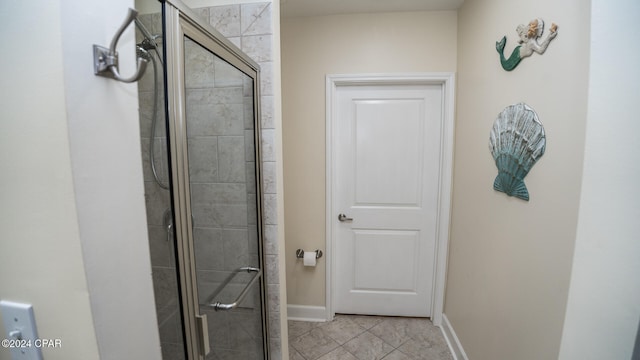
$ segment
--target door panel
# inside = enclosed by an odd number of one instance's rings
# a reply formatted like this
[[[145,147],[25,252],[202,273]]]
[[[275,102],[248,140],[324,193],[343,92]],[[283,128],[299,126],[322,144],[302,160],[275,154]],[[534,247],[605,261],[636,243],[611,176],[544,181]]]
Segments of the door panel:
[[[264,359],[263,309],[262,266],[259,241],[259,192],[256,185],[256,160],[254,98],[254,80],[219,57],[208,48],[185,35],[184,42],[185,119],[187,152],[189,202],[190,206],[192,247],[195,261],[194,272],[198,307],[196,314],[206,315],[210,352],[205,359],[231,358],[236,359]]]
[[[438,85],[370,85],[366,86],[342,86],[337,89],[336,160],[336,209],[354,220],[341,222],[335,213],[336,231],[336,278],[335,312],[411,316],[430,316],[433,288],[437,211],[438,207],[442,105],[442,87]]]
[[[420,100],[396,99],[381,99],[377,100],[355,100],[353,104],[355,110],[353,136],[351,140],[355,145],[355,205],[410,206],[419,206],[420,195],[422,146],[421,138],[423,123],[420,119],[424,111]]]
[[[417,257],[419,245],[419,233],[415,231],[369,230],[354,230],[355,255],[354,268],[354,282],[353,291],[366,291],[382,293],[407,292],[416,294],[417,280],[418,261]],[[390,267],[395,267],[394,271],[388,272]]]

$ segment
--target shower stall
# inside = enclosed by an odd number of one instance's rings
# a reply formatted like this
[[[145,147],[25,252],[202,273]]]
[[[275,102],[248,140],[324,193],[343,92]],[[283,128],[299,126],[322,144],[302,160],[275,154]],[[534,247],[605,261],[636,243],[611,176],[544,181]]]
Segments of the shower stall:
[[[139,82],[140,126],[149,240],[159,333],[164,360],[198,359],[270,359],[269,341],[264,244],[263,188],[260,143],[260,66],[209,25],[208,16],[202,17],[203,11],[191,10],[179,1],[148,1],[137,1],[137,7],[156,8],[139,15],[136,21],[137,55],[147,61],[147,69]]]

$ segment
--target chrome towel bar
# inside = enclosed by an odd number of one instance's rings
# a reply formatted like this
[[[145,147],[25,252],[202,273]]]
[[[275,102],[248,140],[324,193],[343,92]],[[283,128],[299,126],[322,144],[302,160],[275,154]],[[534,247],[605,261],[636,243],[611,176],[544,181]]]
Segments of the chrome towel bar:
[[[248,266],[246,267],[242,267],[235,270],[230,274],[227,277],[219,287],[206,299],[203,305],[212,308],[217,311],[222,310],[230,310],[236,308],[244,299],[254,284],[255,284],[262,274],[261,269]],[[241,272],[255,273],[251,279],[244,288],[233,303],[225,304],[218,302],[212,303],[213,299],[222,292],[222,291],[236,275]]]

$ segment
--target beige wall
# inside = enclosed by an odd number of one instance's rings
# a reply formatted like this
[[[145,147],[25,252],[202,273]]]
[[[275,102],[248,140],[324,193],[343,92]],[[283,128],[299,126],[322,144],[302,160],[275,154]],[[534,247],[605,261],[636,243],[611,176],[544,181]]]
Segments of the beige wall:
[[[525,360],[557,359],[569,286],[577,221],[586,123],[590,17],[589,2],[582,0],[541,0],[533,2],[502,0],[466,1],[458,13],[458,85],[453,200],[449,264],[445,312],[469,357],[474,360],[513,359]],[[547,134],[547,151],[525,179],[531,198],[528,203],[491,189],[497,170],[488,149],[489,132],[497,115],[504,107],[523,101],[536,110]],[[559,25],[559,33],[544,55],[526,57],[512,73],[501,70],[494,42],[507,35],[507,54],[516,46],[516,26],[541,16],[550,25],[552,21]]]
[[[2,233],[0,243],[0,299],[33,304],[38,334],[41,338],[62,340],[63,349],[43,349],[43,356],[48,359],[95,359],[99,358],[83,264],[73,186],[64,93],[61,19],[60,3],[56,1],[42,2],[4,2],[0,4],[1,41],[6,52],[21,55],[1,57],[0,66],[4,69],[12,69],[3,74],[0,101],[2,116],[0,123],[0,165],[2,172],[0,179],[0,226]],[[22,26],[33,22],[34,17],[38,19],[40,26],[49,30],[44,32]],[[0,348],[0,359],[11,359],[9,348]],[[8,337],[0,318],[0,340]],[[16,36],[9,28],[28,30]],[[42,66],[42,54],[47,54],[46,66]]]
[[[97,0],[63,0],[61,4],[65,96],[75,195],[79,229],[96,336],[101,359],[145,358],[157,360],[161,357],[150,267],[150,257],[145,210],[138,108],[137,83],[126,84],[106,78],[94,76],[85,66],[93,63],[92,44],[109,44],[116,29],[121,25],[127,8],[134,6],[132,0],[103,1]],[[135,68],[134,31],[130,26],[118,42],[120,71],[125,77],[133,73]],[[127,324],[125,331],[122,324]]]
[[[455,11],[441,12],[424,12],[346,15],[282,19],[282,60],[284,175],[286,234],[287,302],[294,305],[325,306],[325,258],[321,259],[317,268],[304,268],[294,255],[297,248],[325,250],[325,80],[327,74],[354,73],[454,72],[456,65],[457,16]]]
[[[0,126],[0,162],[3,172],[0,182],[0,227],[3,233],[0,243],[0,299],[33,303],[39,337],[62,340],[62,347],[42,350],[45,359],[120,359],[131,358],[160,359],[160,352],[151,281],[142,181],[136,85],[120,83],[93,75],[91,45],[95,43],[107,45],[134,1],[58,0],[54,1],[2,2],[0,12],[3,29],[20,29],[20,35],[10,31],[0,31],[8,56],[1,59],[2,68],[11,70],[4,74],[0,99],[3,116]],[[122,73],[131,74],[135,65],[132,31],[127,31],[119,43]],[[0,359],[9,359],[7,349],[0,349]],[[38,26],[27,26],[37,19]],[[5,338],[4,330],[0,330],[0,338]]]

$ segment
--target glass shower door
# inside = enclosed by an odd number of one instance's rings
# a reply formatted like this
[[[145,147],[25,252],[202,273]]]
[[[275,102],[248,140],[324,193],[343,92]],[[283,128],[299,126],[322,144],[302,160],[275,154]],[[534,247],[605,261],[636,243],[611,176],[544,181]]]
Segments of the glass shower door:
[[[193,247],[195,255],[196,279],[200,311],[207,316],[211,353],[222,358],[245,359],[264,359],[260,280],[262,276],[259,245],[254,124],[253,80],[249,77],[190,38],[184,37],[186,117],[191,211],[193,220]]]
[[[176,115],[170,120],[172,159],[173,197],[184,309],[185,337],[190,347],[189,358],[266,360],[268,354],[264,278],[263,273],[261,207],[257,112],[258,106],[257,67],[248,66],[225,42],[215,37],[195,21],[183,14],[168,11],[168,24],[177,19],[176,33],[169,35],[171,53],[179,55],[167,61],[171,63],[168,73],[170,96],[173,91],[177,100],[169,106]]]

